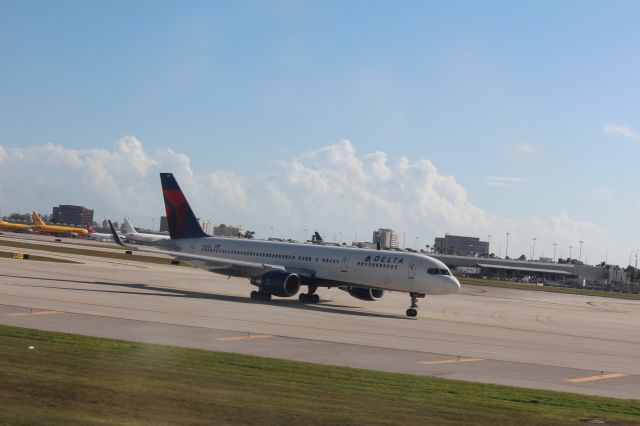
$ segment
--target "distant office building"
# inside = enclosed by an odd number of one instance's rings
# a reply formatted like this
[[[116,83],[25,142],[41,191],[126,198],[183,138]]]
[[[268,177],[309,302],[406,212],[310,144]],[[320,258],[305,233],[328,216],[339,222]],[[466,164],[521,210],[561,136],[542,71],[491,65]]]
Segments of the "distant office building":
[[[218,226],[214,227],[213,235],[218,236],[236,237],[244,235],[244,231],[242,227],[237,227],[224,225],[223,223]]]
[[[53,223],[78,225],[85,226],[93,222],[93,210],[85,208],[84,206],[66,205],[60,205],[57,207],[53,207],[53,211],[51,219]]]
[[[381,247],[385,249],[394,248],[398,248],[398,236],[396,232],[390,229],[385,229],[381,228],[378,230],[373,232],[372,241],[374,244],[380,241]]]
[[[467,256],[487,256],[489,253],[489,243],[478,238],[452,235],[447,234],[442,238],[435,238],[434,246],[434,250],[436,253],[456,255]]]
[[[212,223],[208,220],[198,219],[198,223],[199,223],[203,231],[208,235],[213,235],[213,232],[214,228]]]
[[[160,219],[160,232],[168,232],[168,224],[167,217],[165,216],[161,216]]]

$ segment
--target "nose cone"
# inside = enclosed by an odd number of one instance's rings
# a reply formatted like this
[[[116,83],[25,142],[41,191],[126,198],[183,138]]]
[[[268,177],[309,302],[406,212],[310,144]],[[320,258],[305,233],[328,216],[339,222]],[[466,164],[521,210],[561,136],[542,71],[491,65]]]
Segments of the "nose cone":
[[[454,293],[459,291],[461,287],[460,283],[456,277],[452,276],[451,277],[451,283],[450,283],[452,291],[450,292]]]

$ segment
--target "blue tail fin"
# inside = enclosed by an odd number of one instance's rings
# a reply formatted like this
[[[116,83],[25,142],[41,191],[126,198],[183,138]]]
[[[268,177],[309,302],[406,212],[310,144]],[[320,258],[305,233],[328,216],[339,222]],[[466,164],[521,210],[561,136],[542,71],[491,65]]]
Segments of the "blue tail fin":
[[[172,173],[160,173],[161,182],[165,205],[170,236],[172,239],[193,238],[205,237],[209,235],[204,233],[176,180]]]

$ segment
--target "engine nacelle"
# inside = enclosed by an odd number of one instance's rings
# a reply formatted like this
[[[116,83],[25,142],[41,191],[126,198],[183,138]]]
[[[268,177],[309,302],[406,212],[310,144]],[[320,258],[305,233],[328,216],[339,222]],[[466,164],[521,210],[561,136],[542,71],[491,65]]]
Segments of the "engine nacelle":
[[[271,271],[264,274],[257,280],[251,280],[252,283],[260,286],[261,288],[275,296],[280,297],[291,297],[296,295],[300,288],[300,277],[296,274],[283,271]]]
[[[384,290],[378,289],[374,289],[358,287],[349,287],[348,291],[350,295],[360,300],[369,301],[374,301],[379,299],[383,297]]]

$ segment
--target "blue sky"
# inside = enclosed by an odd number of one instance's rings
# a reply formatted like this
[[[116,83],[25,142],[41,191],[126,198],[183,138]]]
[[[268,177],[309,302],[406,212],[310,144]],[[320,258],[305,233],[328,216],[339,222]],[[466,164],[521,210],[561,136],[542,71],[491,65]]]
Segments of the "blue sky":
[[[114,145],[128,135],[136,137],[149,157],[161,165],[158,151],[168,149],[189,157],[195,192],[211,173],[225,173],[247,183],[246,197],[258,199],[265,190],[253,182],[280,172],[281,180],[274,183],[295,204],[296,191],[281,166],[348,139],[359,157],[382,151],[391,165],[405,157],[412,163],[428,159],[437,169],[437,176],[452,176],[472,206],[488,218],[476,236],[501,235],[508,229],[521,236],[519,251],[525,253],[535,232],[548,248],[555,241],[568,247],[583,238],[599,259],[611,252],[621,264],[639,244],[637,222],[640,206],[637,194],[640,119],[637,107],[640,91],[640,56],[635,54],[640,36],[637,20],[640,4],[632,1],[495,2],[294,2],[52,2],[0,1],[0,147],[15,157],[19,151],[54,144],[66,150],[117,150]],[[428,206],[413,215],[409,232],[431,241],[437,232],[473,233],[478,220],[470,214],[467,224],[435,220]],[[38,188],[9,186],[0,182],[1,211],[38,209],[48,212],[51,201]],[[130,215],[142,221],[144,213],[128,213],[125,206],[110,205],[90,184],[82,204],[95,205],[98,215]],[[211,200],[200,202],[215,222],[242,219],[249,228],[270,228],[230,210],[217,220],[225,210]],[[324,228],[347,228],[339,214],[328,210],[313,219]],[[562,242],[546,224],[565,213],[569,219]],[[45,171],[78,180],[72,172],[35,166],[36,178],[47,182]],[[326,158],[303,164],[306,169],[340,170]],[[282,220],[279,228],[312,226],[303,218]],[[259,200],[262,209],[278,210],[277,198]],[[380,212],[381,221],[406,223],[405,218]],[[364,201],[362,213],[375,218],[376,209]],[[584,223],[599,229],[594,236],[582,228]],[[13,160],[12,172],[27,165]],[[410,197],[403,204],[418,202]],[[336,192],[345,190],[336,182]]]

